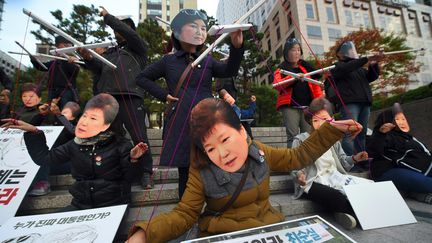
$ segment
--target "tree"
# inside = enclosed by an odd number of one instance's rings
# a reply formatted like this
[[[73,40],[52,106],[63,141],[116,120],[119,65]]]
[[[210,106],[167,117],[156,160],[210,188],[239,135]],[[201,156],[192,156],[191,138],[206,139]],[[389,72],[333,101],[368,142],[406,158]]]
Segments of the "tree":
[[[137,29],[137,33],[147,42],[148,46],[147,55],[148,55],[148,59],[147,63],[150,64],[160,59],[163,54],[167,52],[165,48],[167,44],[170,40],[170,36],[167,36],[166,32],[163,28],[159,26],[157,21],[149,18],[147,18],[143,22],[138,24]]]
[[[336,61],[335,51],[338,46],[345,41],[351,40],[355,43],[356,49],[359,54],[365,54],[378,51],[381,47],[386,52],[410,49],[406,44],[406,37],[392,33],[385,33],[384,31],[376,29],[360,29],[360,30],[352,32],[348,35],[339,39],[324,55],[324,60],[320,60],[323,67],[329,66]],[[415,55],[408,53],[409,54],[388,55],[380,65],[381,71],[378,81],[372,83],[372,87],[373,91],[378,91],[380,96],[384,96],[388,93],[394,94],[398,94],[405,92],[410,82],[409,77],[410,75],[419,71],[419,65],[415,63]],[[319,63],[316,67],[320,67]]]
[[[69,18],[64,18],[61,10],[56,10],[50,12],[54,18],[59,22],[53,25],[61,29],[74,38],[79,41],[83,43],[88,43],[104,41],[110,34],[106,31],[105,32],[106,26],[101,18],[99,20],[99,12],[97,8],[93,5],[89,7],[82,5],[73,5],[73,9],[71,13]],[[46,44],[53,45],[54,42],[52,37],[56,34],[53,31],[48,29],[42,25],[40,25],[40,29],[31,32],[35,37],[38,40]],[[49,35],[45,34],[48,33]]]

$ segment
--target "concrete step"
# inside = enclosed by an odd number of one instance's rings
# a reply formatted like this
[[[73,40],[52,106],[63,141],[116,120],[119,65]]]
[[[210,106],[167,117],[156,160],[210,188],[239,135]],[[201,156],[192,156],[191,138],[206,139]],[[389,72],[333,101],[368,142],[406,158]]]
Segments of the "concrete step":
[[[172,182],[174,182],[178,181],[178,172],[177,168],[170,168],[162,166],[161,167],[155,166],[153,169],[154,172],[153,177],[154,183],[157,184]],[[62,175],[50,176],[50,182],[52,191],[53,190],[64,190],[69,188],[75,181],[72,177],[71,174],[65,174],[67,175]],[[278,172],[271,172],[271,175],[287,175],[290,173]]]
[[[23,201],[20,207],[19,212],[20,215],[35,214],[51,212],[54,212],[59,209],[70,205],[72,197],[67,190],[55,190],[44,196],[34,197],[26,196]],[[156,184],[154,188],[150,190],[144,190],[138,185],[132,187],[132,200],[131,205],[132,207],[146,205],[150,205],[170,203],[174,203],[178,202],[178,184],[176,183]],[[285,174],[281,175],[272,175],[270,181],[270,192],[273,194],[284,192],[293,192],[292,176]]]

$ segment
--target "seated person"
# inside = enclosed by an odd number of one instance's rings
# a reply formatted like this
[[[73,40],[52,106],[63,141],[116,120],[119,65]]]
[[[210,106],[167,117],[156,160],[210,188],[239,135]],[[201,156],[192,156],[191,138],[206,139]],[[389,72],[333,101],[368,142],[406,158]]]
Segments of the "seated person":
[[[11,119],[3,119],[6,123],[1,127],[25,130],[24,139],[30,156],[37,165],[71,162],[72,177],[76,180],[69,190],[73,197],[71,205],[64,210],[78,210],[109,206],[129,203],[131,194],[131,182],[139,169],[138,160],[147,150],[147,144],[139,143],[132,149],[132,145],[129,140],[117,134],[115,124],[111,124],[117,115],[119,107],[118,102],[110,94],[98,94],[88,101],[83,114],[79,120],[75,130],[75,138],[65,144],[49,150],[46,144],[45,135],[34,126],[23,121]]]
[[[155,217],[147,221],[142,221],[135,224],[130,232],[129,243],[142,242],[166,242],[182,235],[198,221],[201,236],[225,233],[284,221],[284,215],[271,206],[269,199],[270,170],[277,171],[287,171],[303,168],[317,159],[337,141],[343,137],[344,132],[351,131],[354,137],[361,130],[361,126],[353,120],[341,121],[323,124],[320,129],[313,132],[308,140],[297,149],[274,148],[248,138],[245,130],[242,126],[238,117],[230,105],[221,99],[207,98],[199,102],[192,110],[190,118],[191,154],[191,165],[186,190],[181,200],[172,211]],[[206,211],[201,213],[204,206]]]
[[[245,119],[252,119],[257,107],[256,102],[256,98],[253,94],[250,99],[250,101],[251,101],[248,108],[246,109],[241,109],[234,103],[236,102],[234,98],[225,89],[221,89],[219,92],[219,97],[221,98],[231,105],[234,110],[242,122],[242,124],[246,130],[247,133],[252,140],[253,138],[251,127],[249,122],[242,121]]]
[[[335,218],[341,225],[347,229],[352,229],[357,225],[354,212],[343,190],[343,185],[355,184],[365,182],[372,182],[372,181],[346,174],[351,169],[356,162],[364,160],[368,158],[368,154],[364,151],[352,156],[347,156],[343,150],[340,142],[338,141],[328,150],[312,164],[300,170],[292,172],[298,179],[294,180],[295,186],[295,193],[294,197],[297,199],[303,196],[323,206],[330,211],[335,213]],[[311,127],[312,132],[318,129],[327,121],[332,121],[332,105],[326,98],[315,98],[310,104],[309,108],[305,110],[304,116],[306,121]],[[296,136],[293,141],[293,148],[298,147],[310,136],[310,133],[306,132]]]
[[[410,126],[399,104],[397,102],[392,109],[386,110],[379,114],[376,120],[372,136],[368,145],[368,152],[373,159],[371,163],[371,177],[376,181],[387,181],[391,180],[398,189],[398,190],[410,193],[417,199],[432,204],[432,160],[431,151],[423,144],[410,134]]]
[[[32,83],[26,83],[21,86],[21,100],[22,98],[23,107],[18,110],[17,113],[17,119],[21,120],[25,122],[30,123],[33,118],[37,115],[39,114],[39,106],[41,106],[41,92],[37,85]]]
[[[50,104],[46,103],[39,106],[39,113],[37,114],[31,119],[30,124],[35,126],[46,125],[57,125],[66,127],[64,128],[56,140],[52,147],[53,148],[66,143],[74,138],[74,129],[71,123],[72,122],[76,121],[81,111],[81,109],[77,103],[71,101],[65,104],[65,105],[61,112],[57,104],[60,98],[52,100]],[[41,165],[36,175],[32,184],[32,189],[26,194],[32,196],[42,196],[51,192],[49,177],[50,174],[66,174],[70,173],[70,163],[64,163],[62,164],[55,164],[51,165],[45,164]],[[65,116],[61,115],[65,113]]]

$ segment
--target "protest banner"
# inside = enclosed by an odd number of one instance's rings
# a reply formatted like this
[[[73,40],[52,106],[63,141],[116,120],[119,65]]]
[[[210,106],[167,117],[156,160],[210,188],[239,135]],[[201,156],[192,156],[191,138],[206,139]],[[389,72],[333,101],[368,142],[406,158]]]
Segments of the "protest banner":
[[[312,243],[319,242],[336,242],[340,243],[345,242],[356,242],[341,231],[317,215],[308,217],[292,220],[260,227],[239,231],[202,238],[184,241],[181,243],[204,243],[217,242],[232,243],[236,242],[245,243],[263,243],[304,242],[308,242]]]
[[[24,132],[22,130],[12,129],[0,129],[0,216],[0,225],[2,225],[5,221],[14,216],[19,207],[39,168],[31,159],[26,147],[23,136]],[[47,141],[47,146],[50,148],[54,143],[63,128],[62,126],[44,126],[37,129],[44,131]]]
[[[14,217],[10,219],[0,227],[0,242],[21,242],[44,243],[71,242],[88,242],[99,243],[113,242],[116,233],[126,209],[127,205],[116,206],[67,212],[37,215]]]

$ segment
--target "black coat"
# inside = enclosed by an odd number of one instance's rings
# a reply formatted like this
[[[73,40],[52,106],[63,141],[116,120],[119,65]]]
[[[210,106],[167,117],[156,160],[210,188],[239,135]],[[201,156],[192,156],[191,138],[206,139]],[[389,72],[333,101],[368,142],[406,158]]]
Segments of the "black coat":
[[[112,137],[104,141],[99,142],[94,145],[79,145],[72,140],[58,147],[48,150],[45,136],[43,132],[33,133],[26,132],[24,135],[25,142],[29,153],[31,157],[36,164],[41,165],[45,163],[50,164],[71,162],[71,174],[76,181],[69,190],[73,197],[72,205],[80,209],[85,209],[130,203],[131,186],[130,182],[133,178],[133,174],[139,167],[138,163],[130,163],[130,152],[132,145],[129,141],[123,138],[118,138]]]
[[[102,56],[118,67],[114,69],[95,58],[89,60],[85,60],[86,65],[84,66],[87,68],[93,73],[94,83],[92,83],[98,87],[93,91],[101,93],[103,92],[115,95],[122,95],[129,94],[143,98],[144,94],[143,90],[139,88],[136,84],[135,78],[145,66],[147,59],[147,45],[141,38],[136,31],[115,17],[109,14],[107,14],[104,18],[105,23],[122,36],[126,41],[118,44],[118,47],[109,48]]]
[[[378,64],[370,65],[367,70],[361,66],[365,65],[368,61],[367,57],[356,59],[350,59],[342,61],[335,63],[335,68],[331,70],[331,73],[337,88],[340,93],[342,100],[346,103],[366,103],[370,105],[372,104],[372,92],[369,83],[375,81],[378,77],[380,72]],[[326,91],[328,93],[332,93],[327,90]]]
[[[231,46],[229,58],[227,63],[217,61],[210,56],[204,58],[199,66],[192,70],[192,74],[188,83],[189,77],[186,77],[178,94],[176,95],[180,100],[173,105],[174,109],[170,111],[164,125],[163,135],[165,146],[162,152],[160,162],[161,165],[173,165],[181,167],[187,167],[189,163],[190,144],[189,133],[188,116],[190,108],[194,106],[200,101],[206,98],[212,97],[212,77],[227,78],[237,75],[243,55],[243,48],[237,49]],[[143,88],[156,98],[165,102],[168,94],[173,95],[181,75],[188,65],[189,61],[189,54],[181,50],[172,54],[166,55],[160,60],[147,67],[137,78],[137,84]],[[160,87],[155,81],[161,78],[165,78],[167,85],[167,89]],[[172,121],[176,112],[174,123]],[[173,123],[172,128],[169,127]]]

